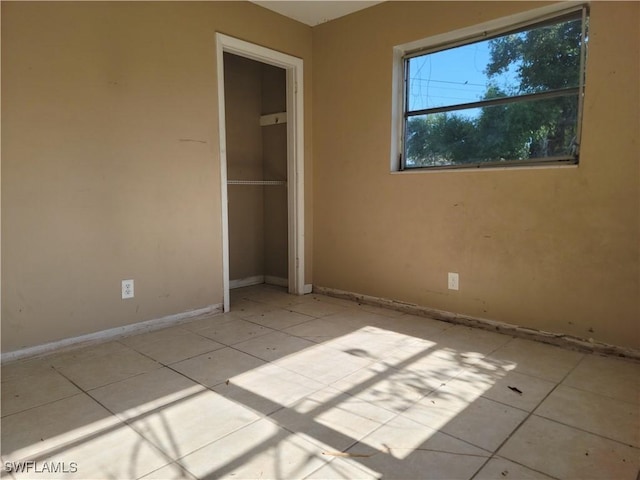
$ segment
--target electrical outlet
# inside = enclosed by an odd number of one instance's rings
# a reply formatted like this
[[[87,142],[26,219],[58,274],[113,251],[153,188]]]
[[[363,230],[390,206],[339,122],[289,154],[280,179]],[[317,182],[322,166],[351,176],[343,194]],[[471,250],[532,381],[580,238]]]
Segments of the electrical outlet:
[[[126,299],[135,297],[134,296],[134,280],[123,280],[122,283],[122,299]]]
[[[459,274],[457,273],[449,272],[448,275],[448,289],[453,290],[459,290]]]

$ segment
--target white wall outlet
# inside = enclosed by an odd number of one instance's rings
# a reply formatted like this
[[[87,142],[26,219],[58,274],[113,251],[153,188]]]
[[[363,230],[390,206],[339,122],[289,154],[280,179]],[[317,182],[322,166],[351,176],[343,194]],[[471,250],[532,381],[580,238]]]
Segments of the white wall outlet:
[[[448,275],[448,289],[453,290],[459,290],[459,274],[457,273],[449,272]]]
[[[134,280],[123,280],[122,283],[122,299],[126,299],[135,297],[134,296]]]

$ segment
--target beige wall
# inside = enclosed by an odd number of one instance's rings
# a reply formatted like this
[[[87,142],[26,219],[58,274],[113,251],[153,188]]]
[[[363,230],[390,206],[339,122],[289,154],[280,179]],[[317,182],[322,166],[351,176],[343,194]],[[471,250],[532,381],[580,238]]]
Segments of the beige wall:
[[[2,348],[3,352],[222,303],[221,236],[215,35],[216,30],[305,59],[305,156],[308,175],[306,179],[306,282],[311,282],[312,223],[311,152],[311,29],[247,2],[2,2]],[[136,298],[126,301],[120,300],[120,281],[134,278]]]
[[[639,348],[640,215],[638,147],[640,8],[637,3],[593,2],[582,156],[579,168],[390,175],[389,171],[392,46],[539,6],[534,3],[388,2],[312,29],[246,2],[2,2],[2,351],[7,351],[159,317],[222,302],[222,285],[215,31],[219,31],[305,59],[306,282],[416,303],[422,305]],[[136,280],[136,298],[120,300],[120,280]],[[446,272],[460,272],[460,292],[446,290]]]
[[[410,302],[439,309],[632,347],[640,347],[639,196],[639,116],[640,3],[592,2],[581,164],[576,168],[523,169],[390,174],[391,84],[393,46],[534,8],[542,4],[518,2],[389,2],[313,28],[314,58],[314,284]],[[460,291],[447,291],[447,271],[460,273]]]

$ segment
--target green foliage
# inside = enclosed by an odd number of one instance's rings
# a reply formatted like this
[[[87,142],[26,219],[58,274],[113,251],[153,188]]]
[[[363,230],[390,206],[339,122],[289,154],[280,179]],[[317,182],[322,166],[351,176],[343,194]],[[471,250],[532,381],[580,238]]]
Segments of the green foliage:
[[[581,20],[573,20],[502,37],[490,41],[490,61],[486,69],[486,73],[490,78],[505,72],[511,65],[516,65],[519,79],[519,93],[531,93],[578,86],[579,78]]]
[[[518,102],[482,107],[477,116],[449,112],[409,117],[406,128],[406,163],[408,167],[435,166],[528,159],[569,154],[573,152],[577,120],[578,95],[569,95],[552,98]],[[489,41],[490,60],[485,71],[490,81],[483,99],[490,99],[508,96],[535,93],[578,86],[580,70],[581,20],[571,20],[497,38]],[[492,81],[511,69],[516,72],[517,85],[500,88]]]
[[[412,117],[407,123],[407,151],[409,159],[421,159],[420,163],[410,164],[410,166],[439,165],[445,165],[453,163],[466,162],[474,158],[477,147],[477,139],[474,123],[458,115],[443,113],[433,115]]]

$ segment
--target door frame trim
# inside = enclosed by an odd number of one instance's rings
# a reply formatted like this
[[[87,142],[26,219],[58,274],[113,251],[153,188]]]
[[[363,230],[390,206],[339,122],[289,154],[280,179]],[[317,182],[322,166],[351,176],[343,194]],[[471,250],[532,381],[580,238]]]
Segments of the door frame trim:
[[[217,77],[218,101],[221,209],[223,288],[224,294],[223,305],[224,313],[230,310],[229,247],[229,233],[227,173],[225,95],[224,84],[224,52],[230,53],[282,68],[286,70],[287,109],[287,175],[288,209],[288,293],[301,295],[305,293],[304,216],[304,112],[303,63],[302,59],[220,33],[216,33]]]

